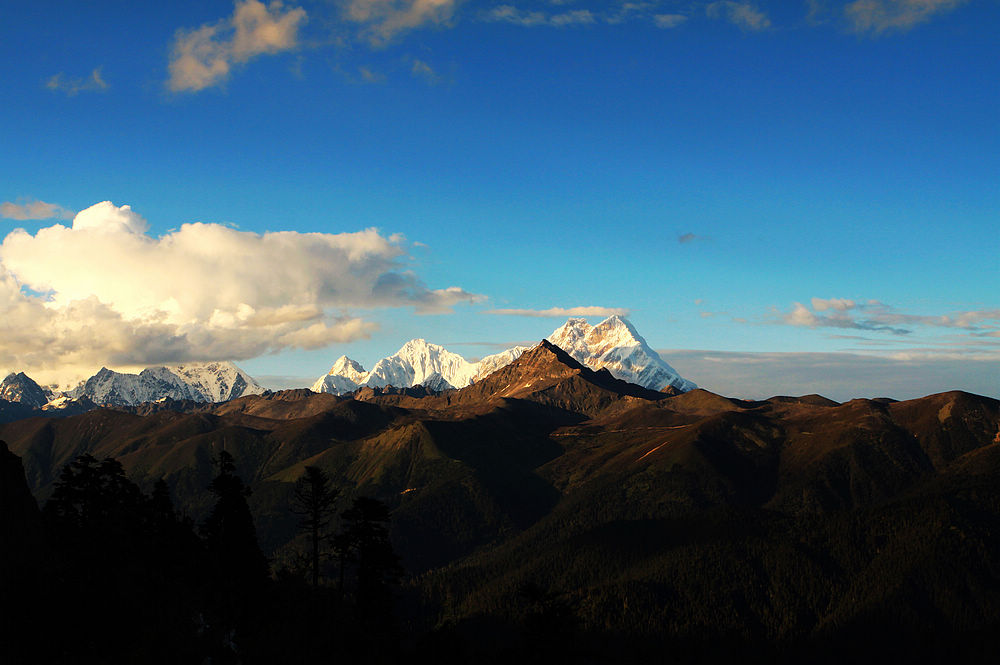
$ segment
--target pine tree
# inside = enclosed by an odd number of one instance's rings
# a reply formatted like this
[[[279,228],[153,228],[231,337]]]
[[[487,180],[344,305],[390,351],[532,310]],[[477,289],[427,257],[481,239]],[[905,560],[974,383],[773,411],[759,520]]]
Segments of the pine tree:
[[[215,462],[219,473],[207,487],[217,498],[216,504],[202,528],[208,550],[223,581],[234,587],[260,582],[267,577],[268,566],[258,544],[253,519],[246,499],[252,492],[235,473],[235,463],[232,455],[222,450]]]
[[[340,494],[340,490],[331,486],[329,477],[319,468],[312,466],[307,466],[304,473],[295,484],[292,512],[300,516],[299,528],[308,534],[311,548],[311,566],[313,586],[319,586],[321,544],[329,537],[328,531],[334,514],[336,501]]]

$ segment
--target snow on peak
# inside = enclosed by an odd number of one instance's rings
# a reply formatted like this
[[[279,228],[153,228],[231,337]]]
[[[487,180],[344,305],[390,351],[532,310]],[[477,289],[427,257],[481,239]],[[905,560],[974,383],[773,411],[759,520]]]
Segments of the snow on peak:
[[[682,377],[655,352],[627,319],[614,314],[595,326],[591,326],[583,319],[572,319],[552,333],[548,340],[568,353],[578,361],[594,370],[607,369],[617,378],[655,390],[661,390],[670,387],[685,391],[697,388],[694,383]]]
[[[457,354],[450,352],[438,345],[429,343],[422,339],[415,339],[408,342],[395,354],[377,362],[364,380],[363,385],[374,387],[394,386],[399,387],[410,387],[422,384],[438,373],[441,379],[455,387],[463,387],[471,382],[471,378],[475,375],[475,366]]]
[[[160,400],[165,398],[209,402],[223,401],[246,395],[263,393],[265,389],[235,364],[227,361],[192,363],[170,366],[149,367],[136,374],[115,372],[104,367],[70,394],[73,398],[87,397],[97,404],[117,406],[125,406]]]
[[[49,400],[51,393],[47,394],[35,381],[22,372],[17,373],[11,372],[0,384],[0,399],[23,404],[36,408],[42,408]]]
[[[434,389],[462,388],[482,379],[517,359],[531,347],[517,346],[472,363],[438,345],[417,337],[404,344],[396,354],[379,360],[367,374],[360,365],[343,355],[334,365],[330,372],[316,381],[311,390],[339,394],[350,392],[362,386],[379,387],[392,386],[401,388],[425,385]],[[684,391],[696,388],[695,384],[683,378],[655,352],[627,319],[615,314],[593,327],[583,318],[570,318],[548,337],[549,341],[570,354],[574,359],[596,371],[605,368],[617,378],[656,390],[672,387]]]
[[[405,343],[396,354],[379,360],[367,374],[360,365],[350,360],[351,365],[341,362],[346,356],[337,361],[329,373],[316,381],[312,387],[312,391],[342,394],[353,391],[362,386],[377,387],[411,387],[422,385],[434,390],[442,390],[465,387],[508,364],[521,355],[528,347],[515,347],[487,357],[473,363],[439,345],[417,338]]]
[[[361,364],[345,355],[342,355],[332,366],[328,374],[339,374],[358,381],[362,380],[362,377],[367,373]]]

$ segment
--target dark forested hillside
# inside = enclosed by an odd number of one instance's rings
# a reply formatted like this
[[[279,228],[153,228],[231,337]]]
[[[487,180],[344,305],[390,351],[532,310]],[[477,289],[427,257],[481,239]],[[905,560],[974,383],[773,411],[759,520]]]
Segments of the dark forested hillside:
[[[406,573],[395,593],[401,655],[454,662],[571,657],[583,662],[675,662],[896,660],[989,662],[1000,653],[1000,402],[958,391],[908,401],[858,400],[840,404],[815,395],[742,402],[698,390],[678,395],[651,392],[587,369],[545,343],[478,384],[441,394],[371,389],[343,398],[297,391],[242,398],[218,405],[131,413],[103,409],[59,420],[32,418],[0,426],[0,436],[22,460],[28,484],[41,505],[49,501],[63,468],[81,455],[115,459],[143,492],[163,478],[179,514],[203,524],[218,501],[209,491],[220,453],[231,455],[233,475],[245,481],[259,541],[277,578],[300,571],[307,542],[292,508],[297,481],[312,467],[340,491],[339,512],[360,497],[372,497],[389,509],[388,535]],[[327,581],[348,554],[329,545]]]

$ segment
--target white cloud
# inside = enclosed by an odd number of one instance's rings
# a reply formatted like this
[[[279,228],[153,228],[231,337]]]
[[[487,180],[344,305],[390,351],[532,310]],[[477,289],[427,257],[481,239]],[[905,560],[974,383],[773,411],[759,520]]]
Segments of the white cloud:
[[[666,29],[676,27],[687,20],[686,16],[678,14],[658,14],[653,16],[654,23],[657,27]]]
[[[23,368],[81,367],[90,372],[103,363],[117,366],[216,359],[240,360],[291,348],[312,349],[368,336],[377,326],[352,312],[372,308],[412,306],[420,313],[448,312],[452,306],[482,299],[456,286],[432,291],[406,266],[406,249],[373,229],[350,233],[245,232],[217,224],[193,223],[159,237],[149,236],[145,220],[129,208],[102,202],[79,213],[70,227],[58,224],[41,229],[34,236],[21,229],[11,232],[0,245],[0,366]]]
[[[912,314],[904,313],[876,300],[860,303],[850,299],[835,298],[829,299],[811,298],[812,309],[798,302],[794,303],[791,311],[781,315],[780,320],[784,323],[795,326],[844,328],[906,335],[918,328],[948,328],[959,329],[984,335],[991,335],[994,330],[1000,329],[1000,309],[962,311],[936,315]]]
[[[0,202],[0,217],[19,221],[55,219],[71,219],[75,213],[56,204],[35,200],[29,200],[20,203],[8,202]]]
[[[999,398],[1000,357],[981,355],[949,357],[917,352],[896,353],[890,356],[841,352],[811,353],[764,353],[681,350],[658,350],[662,357],[682,374],[707,390],[732,397],[762,399],[777,395],[797,396],[817,393],[838,401],[861,397],[891,397],[897,399],[909,399],[950,390],[961,390]]]
[[[968,0],[856,0],[845,7],[845,15],[855,32],[864,32],[879,33],[890,30],[905,31],[931,19],[933,15],[951,10],[965,3]]]
[[[362,25],[365,36],[375,45],[384,44],[403,31],[431,24],[447,24],[452,17],[457,4],[456,0],[346,0],[343,6],[344,17],[349,21]]]
[[[597,17],[589,10],[575,10],[551,14],[538,11],[523,11],[511,5],[501,5],[494,8],[485,15],[486,20],[496,22],[504,22],[529,27],[542,25],[553,27],[564,27],[576,25],[589,25],[597,22]]]
[[[418,59],[414,59],[411,69],[411,74],[415,77],[422,78],[430,83],[439,83],[443,78],[427,63]]]
[[[622,308],[612,308],[596,306],[580,306],[578,307],[564,308],[556,307],[543,310],[523,309],[495,309],[484,312],[485,314],[547,318],[558,318],[574,316],[590,317],[629,316],[630,310]]]
[[[173,46],[168,67],[170,75],[166,86],[174,92],[194,92],[219,84],[227,79],[234,64],[244,63],[259,55],[272,54],[294,49],[298,46],[298,30],[306,20],[306,13],[301,7],[284,10],[281,2],[276,0],[267,6],[258,0],[245,0],[236,3],[233,16],[217,23],[204,25],[196,29],[178,31]]]
[[[109,86],[102,76],[101,68],[99,67],[94,69],[88,77],[82,78],[71,78],[67,77],[61,72],[54,75],[47,80],[46,84],[46,88],[53,91],[63,92],[68,96],[74,96],[82,92],[106,91]]]
[[[765,30],[772,25],[766,14],[750,3],[731,0],[721,0],[707,5],[706,10],[707,15],[712,18],[723,18],[744,30],[755,31]]]
[[[812,307],[817,311],[835,310],[844,311],[855,308],[856,304],[853,300],[847,299],[823,299],[814,297],[811,300]]]
[[[549,23],[554,26],[559,27],[571,25],[579,25],[592,24],[596,22],[593,14],[588,10],[572,10],[574,11],[565,12],[553,15],[549,19]]]

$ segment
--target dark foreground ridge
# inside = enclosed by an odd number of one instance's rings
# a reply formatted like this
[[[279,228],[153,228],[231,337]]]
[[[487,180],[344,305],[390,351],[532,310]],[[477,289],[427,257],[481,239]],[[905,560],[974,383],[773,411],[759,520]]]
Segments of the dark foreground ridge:
[[[651,392],[581,366],[558,348],[544,343],[481,382],[459,391],[361,391],[349,398],[290,391],[205,405],[126,411],[100,409],[61,419],[33,417],[0,426],[12,453],[0,449],[2,517],[3,597],[6,655],[35,662],[242,662],[644,662],[991,662],[1000,648],[1000,402],[954,391],[909,401],[855,400],[840,404],[815,395],[743,402],[699,390],[677,395]]]

